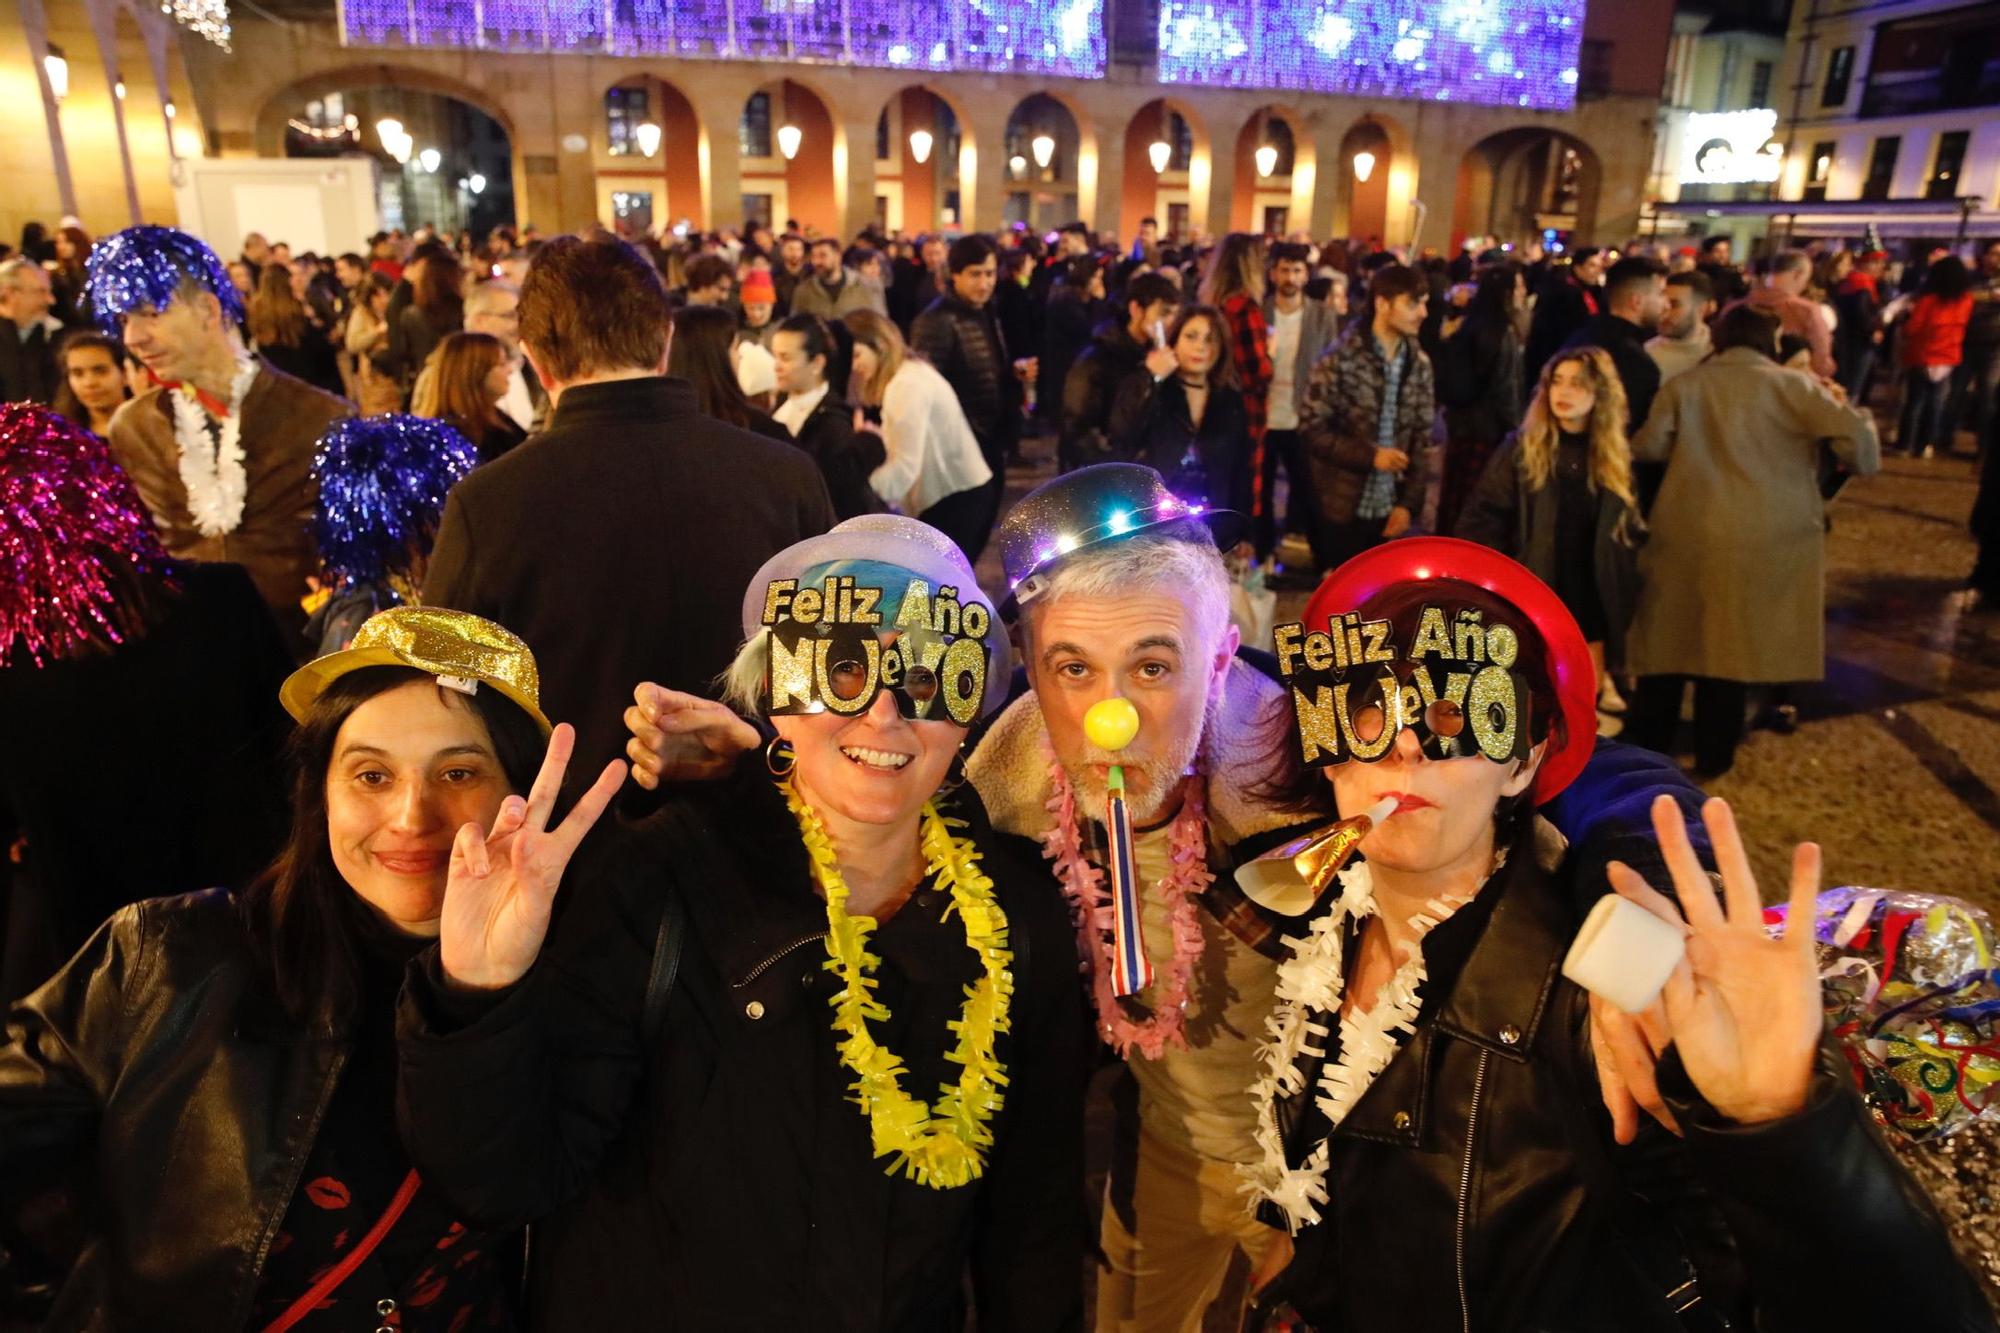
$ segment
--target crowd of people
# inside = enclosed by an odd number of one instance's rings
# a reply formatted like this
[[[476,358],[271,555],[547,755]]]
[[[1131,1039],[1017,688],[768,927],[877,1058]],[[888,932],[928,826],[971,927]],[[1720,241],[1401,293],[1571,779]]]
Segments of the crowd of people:
[[[1785,930],[1770,932],[1733,817],[1671,760],[1692,683],[1694,777],[1727,771],[1751,713],[1788,726],[1789,687],[1822,675],[1825,500],[1880,457],[1870,384],[1893,357],[1897,448],[1948,452],[1965,421],[1985,452],[1980,592],[2000,597],[2000,241],[1972,256],[1777,252],[1742,274],[1723,245],[1564,253],[1478,237],[1453,258],[1243,235],[1179,244],[1147,220],[1129,247],[1089,231],[835,238],[760,227],[693,237],[379,235],[364,254],[298,255],[253,234],[233,261],[171,227],[29,238],[0,267],[0,803],[13,849],[0,982],[0,1318],[57,1328],[804,1328],[1056,1330],[1083,1326],[1088,1263],[1103,1331],[1198,1330],[1235,1263],[1249,1265],[1256,1329],[1995,1327],[1986,1296],[1878,1134],[1821,1014],[1816,849],[1797,851]],[[1635,1016],[1587,993],[1561,967],[1581,921],[1610,890],[1689,940],[1661,996]],[[1098,1063],[1121,1064],[1117,1137],[1102,1199],[1084,1198],[1085,1087]],[[1306,885],[1292,858],[1331,829],[1359,830],[1358,856]],[[1047,439],[1057,474],[1007,509],[1007,470]],[[1270,625],[1270,584],[1314,590],[1299,624]]]

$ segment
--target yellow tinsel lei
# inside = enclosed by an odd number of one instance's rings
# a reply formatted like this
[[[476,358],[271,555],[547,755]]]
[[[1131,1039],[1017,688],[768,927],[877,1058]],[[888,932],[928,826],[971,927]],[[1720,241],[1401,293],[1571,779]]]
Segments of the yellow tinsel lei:
[[[958,1039],[946,1058],[961,1069],[955,1083],[945,1083],[934,1106],[908,1095],[899,1081],[906,1069],[900,1057],[873,1039],[867,1021],[888,1019],[888,1010],[876,996],[873,972],[881,960],[867,948],[877,920],[845,911],[849,892],[837,863],[831,841],[816,813],[787,784],[783,789],[826,901],[829,927],[826,969],[841,978],[842,988],[831,1000],[841,1063],[855,1075],[854,1098],[869,1115],[875,1156],[893,1158],[887,1169],[934,1189],[956,1188],[980,1177],[994,1136],[987,1121],[1001,1108],[1007,1073],[995,1054],[998,1033],[1008,1030],[1013,983],[1006,916],[994,896],[992,881],[978,867],[979,855],[968,839],[953,836],[963,821],[947,820],[927,801],[922,816],[921,848],[937,887],[948,892],[961,921],[967,944],[979,957],[983,975],[966,989],[960,1019],[948,1025]]]

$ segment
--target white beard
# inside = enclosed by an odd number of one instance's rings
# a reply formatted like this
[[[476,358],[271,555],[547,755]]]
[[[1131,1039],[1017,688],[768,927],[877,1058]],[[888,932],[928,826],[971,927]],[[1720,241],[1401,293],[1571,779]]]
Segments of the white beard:
[[[1084,813],[1101,820],[1107,807],[1107,787],[1094,765],[1118,762],[1123,767],[1128,810],[1135,825],[1148,825],[1158,821],[1182,777],[1191,769],[1215,723],[1220,701],[1212,695],[1205,704],[1202,726],[1190,736],[1176,741],[1172,749],[1139,759],[1087,745],[1077,765],[1065,764],[1065,773]]]

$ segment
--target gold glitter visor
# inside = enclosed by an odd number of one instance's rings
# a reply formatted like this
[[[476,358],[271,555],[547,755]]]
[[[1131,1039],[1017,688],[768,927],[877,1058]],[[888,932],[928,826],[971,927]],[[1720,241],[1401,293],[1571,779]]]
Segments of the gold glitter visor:
[[[433,675],[444,686],[471,695],[482,685],[494,689],[530,714],[546,736],[553,728],[539,707],[539,673],[532,653],[521,639],[498,624],[472,614],[440,608],[404,606],[381,612],[364,622],[348,649],[318,658],[295,671],[281,687],[280,702],[296,721],[304,721],[313,704],[336,680],[356,670],[377,666],[403,666]]]

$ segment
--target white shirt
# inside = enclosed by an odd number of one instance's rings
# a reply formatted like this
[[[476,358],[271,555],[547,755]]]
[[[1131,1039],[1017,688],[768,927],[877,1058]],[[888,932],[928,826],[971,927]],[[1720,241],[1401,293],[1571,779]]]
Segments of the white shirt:
[[[1290,431],[1298,428],[1295,391],[1295,376],[1304,309],[1302,305],[1288,313],[1275,308],[1271,319],[1270,356],[1273,368],[1273,376],[1267,395],[1267,429]]]
[[[993,477],[951,385],[928,363],[913,357],[907,358],[886,387],[882,409],[886,461],[871,474],[870,484],[881,498],[914,518],[945,497],[987,484]]]
[[[535,411],[532,397],[526,383],[521,363],[516,361],[510,369],[507,388],[497,405],[499,411],[524,430],[533,431]]]
[[[754,339],[737,343],[735,350],[735,368],[739,386],[745,395],[754,398],[774,391],[776,387],[774,359],[769,351]]]
[[[823,383],[815,389],[806,393],[790,395],[773,411],[773,418],[785,427],[794,438],[798,437],[806,420],[825,398],[829,385]]]

